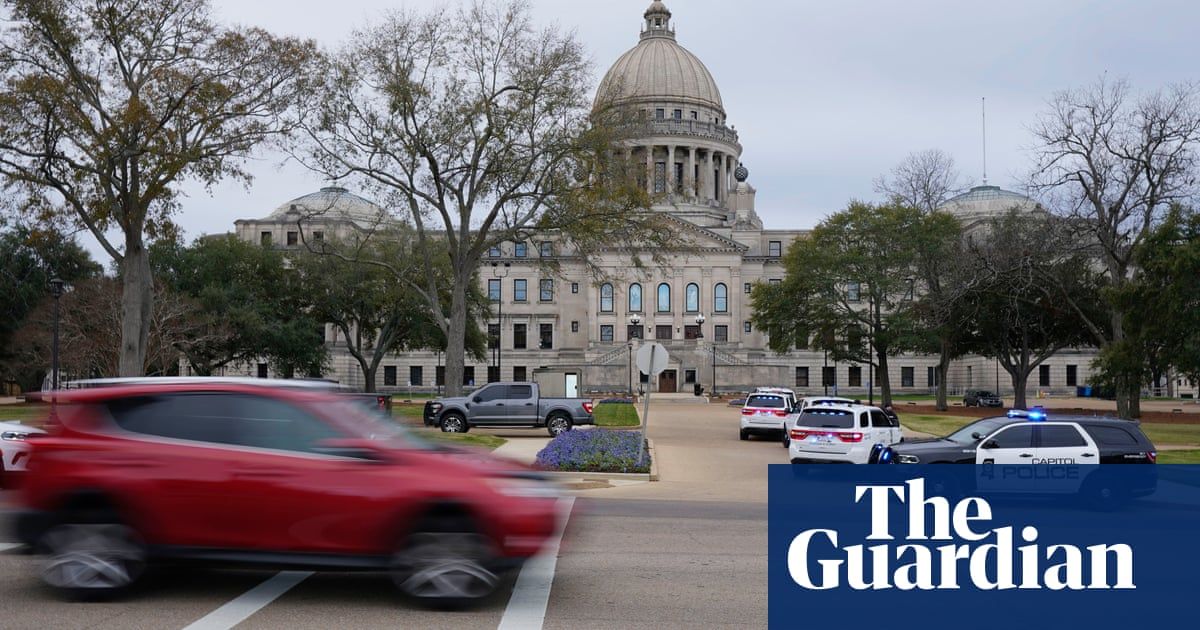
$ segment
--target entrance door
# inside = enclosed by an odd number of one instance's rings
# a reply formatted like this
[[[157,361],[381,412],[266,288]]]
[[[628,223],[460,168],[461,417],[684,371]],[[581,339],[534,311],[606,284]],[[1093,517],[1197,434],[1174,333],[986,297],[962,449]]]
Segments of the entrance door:
[[[565,374],[565,397],[570,398],[574,398],[578,397],[578,384],[579,376],[576,374]]]
[[[677,392],[677,374],[676,370],[671,369],[662,371],[659,377],[659,393],[673,393]]]

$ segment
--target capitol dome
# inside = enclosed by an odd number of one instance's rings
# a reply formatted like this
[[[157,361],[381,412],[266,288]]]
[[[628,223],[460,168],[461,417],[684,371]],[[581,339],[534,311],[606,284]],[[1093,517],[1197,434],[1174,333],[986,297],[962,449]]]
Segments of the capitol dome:
[[[350,221],[361,227],[369,227],[377,225],[384,221],[388,216],[383,208],[372,202],[352,193],[343,187],[329,186],[312,193],[296,198],[281,205],[269,215],[268,219],[278,220],[282,219],[295,220],[300,217],[332,221]]]
[[[609,101],[626,104],[669,102],[709,108],[724,119],[723,102],[715,80],[703,63],[692,53],[677,43],[670,21],[672,14],[660,0],[655,0],[644,14],[645,20],[640,42],[616,61],[600,83],[596,99],[597,108]]]
[[[1043,211],[1041,205],[1026,195],[1006,190],[996,186],[983,185],[975,187],[964,193],[952,198],[938,208],[963,219],[977,219],[999,217],[1013,210],[1026,213]]]

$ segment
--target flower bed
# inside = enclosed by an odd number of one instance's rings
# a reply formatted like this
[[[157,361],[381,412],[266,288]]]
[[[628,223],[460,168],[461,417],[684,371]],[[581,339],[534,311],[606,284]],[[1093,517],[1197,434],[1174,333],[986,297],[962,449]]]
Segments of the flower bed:
[[[641,462],[637,462],[638,442],[641,438],[640,432],[630,431],[613,431],[596,429],[567,431],[559,435],[537,454],[536,465],[542,469],[554,471],[626,473],[648,473],[650,469],[650,457],[647,449]]]

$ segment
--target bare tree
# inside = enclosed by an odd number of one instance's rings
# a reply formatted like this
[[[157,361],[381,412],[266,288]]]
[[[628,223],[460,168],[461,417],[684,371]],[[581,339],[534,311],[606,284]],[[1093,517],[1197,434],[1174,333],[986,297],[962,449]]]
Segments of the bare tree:
[[[954,159],[946,153],[938,149],[930,149],[910,154],[893,168],[889,176],[879,176],[874,182],[875,191],[886,197],[889,202],[911,206],[928,213],[934,211],[965,187],[961,174],[956,169]]]
[[[1195,198],[1198,173],[1197,149],[1200,144],[1200,86],[1193,84],[1174,85],[1146,95],[1134,96],[1126,82],[1101,79],[1089,87],[1057,93],[1032,130],[1038,143],[1033,153],[1037,164],[1032,176],[1033,189],[1044,193],[1056,212],[1066,217],[1078,236],[1077,247],[1093,253],[1104,271],[1105,281],[1117,293],[1135,279],[1134,252],[1172,205]],[[1097,345],[1104,348],[1126,339],[1125,311],[1112,304],[1099,319],[1071,299],[1070,291],[1059,290],[1057,295],[1074,309]],[[1117,412],[1127,418],[1140,416],[1141,377],[1131,373],[1118,381]],[[1049,277],[1047,286],[1062,288]]]
[[[618,157],[616,125],[597,125],[591,114],[590,67],[575,36],[532,27],[527,1],[489,2],[477,0],[456,10],[442,10],[426,15],[391,13],[376,25],[358,32],[320,71],[325,83],[315,91],[323,95],[303,122],[307,142],[294,152],[308,166],[335,180],[354,179],[414,227],[419,249],[444,248],[450,255],[450,274],[439,275],[434,257],[428,257],[415,271],[396,265],[394,279],[424,299],[446,339],[446,376],[449,394],[461,392],[469,307],[468,293],[484,254],[495,245],[538,238],[555,243],[550,263],[566,255],[587,264],[592,251],[636,242],[667,243],[666,226],[648,209],[649,197]]]
[[[300,78],[315,48],[309,42],[275,37],[259,29],[220,27],[211,19],[208,0],[5,0],[16,26],[0,39],[0,171],[7,187],[20,189],[43,219],[70,219],[91,233],[117,264],[123,282],[119,374],[141,375],[147,354],[153,307],[153,286],[147,246],[150,239],[174,232],[171,216],[179,207],[177,184],[190,178],[211,186],[226,177],[250,180],[239,164],[257,145],[288,128],[287,111],[302,91]],[[121,242],[110,238],[110,229],[120,232]]]

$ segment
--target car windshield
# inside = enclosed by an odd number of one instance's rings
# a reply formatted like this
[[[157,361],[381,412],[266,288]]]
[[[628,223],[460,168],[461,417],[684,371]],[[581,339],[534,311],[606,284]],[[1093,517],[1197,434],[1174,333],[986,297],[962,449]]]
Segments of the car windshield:
[[[842,428],[853,428],[855,424],[855,414],[851,411],[835,409],[810,408],[804,410],[797,420],[797,427]]]
[[[972,436],[976,433],[982,436],[988,435],[1001,426],[1005,425],[1009,422],[1009,418],[988,418],[969,424],[945,437],[945,439],[964,445],[976,443],[977,439]]]
[[[753,395],[746,401],[746,407],[774,409],[780,409],[785,408],[785,401],[781,396],[775,395]]]
[[[397,448],[416,448],[437,451],[440,447],[426,440],[413,431],[373,408],[353,401],[340,400],[320,403],[314,406],[343,427],[353,432],[359,437],[385,443],[389,446]]]

